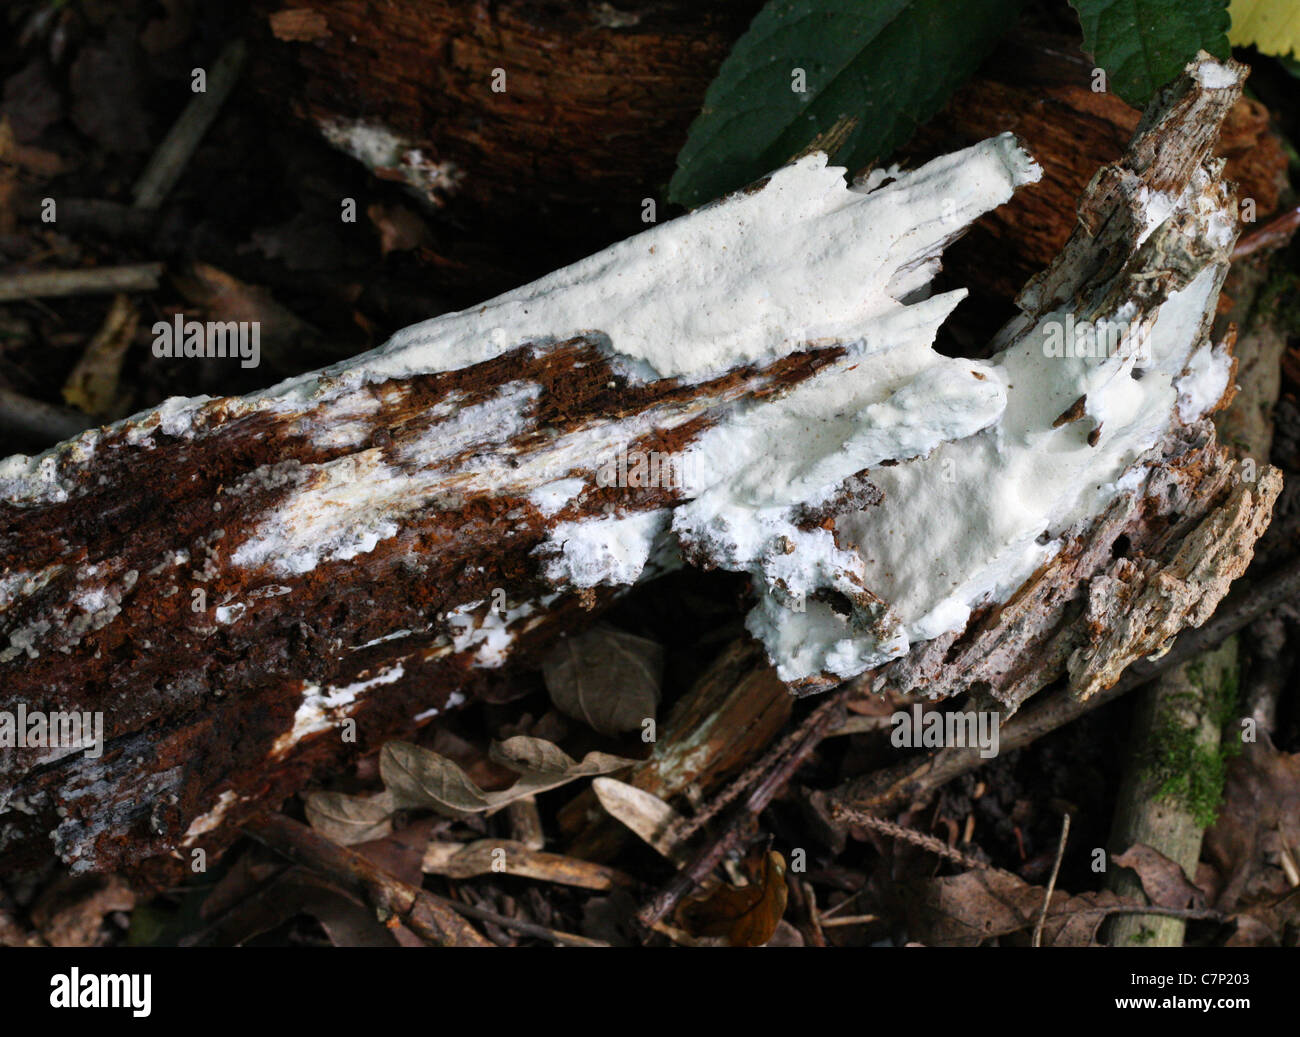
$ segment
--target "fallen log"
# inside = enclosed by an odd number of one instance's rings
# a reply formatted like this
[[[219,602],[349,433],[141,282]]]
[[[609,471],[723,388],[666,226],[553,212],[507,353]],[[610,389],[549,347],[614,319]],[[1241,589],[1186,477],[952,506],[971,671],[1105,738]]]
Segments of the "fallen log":
[[[573,6],[562,10],[537,0],[515,0],[486,6],[462,0],[398,0],[377,6],[364,0],[300,0],[294,10],[314,17],[311,35],[282,31],[280,0],[257,0],[251,32],[259,58],[250,73],[252,89],[275,118],[307,126],[385,179],[402,185],[432,213],[433,240],[421,253],[444,285],[481,294],[486,283],[509,287],[555,266],[556,255],[580,256],[644,228],[645,200],[655,201],[660,219],[668,212],[663,190],[716,69],[763,4],[750,0],[704,5],[668,0]],[[1010,31],[978,72],[900,153],[912,165],[1004,131],[1014,132],[1045,171],[1040,183],[982,218],[946,259],[951,282],[1004,302],[1056,255],[1073,229],[1075,203],[1099,165],[1119,160],[1141,113],[1096,85],[1093,62],[1080,51],[1078,37],[1020,27]],[[1230,110],[1217,151],[1259,219],[1275,210],[1288,159],[1262,104],[1242,98]]]
[[[245,398],[179,400],[0,467],[0,741],[0,860],[34,859],[52,847],[72,869],[159,868],[221,850],[242,821],[354,752],[371,750],[473,694],[506,661],[526,663],[627,586],[683,563],[748,572],[758,601],[747,624],[792,688],[816,691],[899,659],[944,694],[961,682],[948,663],[962,637],[1004,668],[988,674],[989,691],[1010,707],[1064,670],[1095,684],[1112,678],[1086,651],[1109,635],[1110,612],[1158,580],[1138,551],[1180,545],[1196,529],[1232,533],[1229,569],[1247,555],[1277,491],[1272,472],[1219,521],[1232,473],[1203,416],[1231,391],[1231,347],[1207,337],[1238,226],[1233,196],[1210,152],[1220,123],[1239,95],[1243,69],[1205,59],[1154,102],[1123,161],[1098,173],[1080,206],[1081,226],[1058,259],[1021,294],[1022,314],[995,339],[993,360],[949,359],[930,348],[940,325],[965,293],[927,294],[943,248],[972,221],[1036,179],[1040,170],[1011,137],[994,138],[911,171],[879,170],[854,189],[813,154],[744,191],[478,307],[411,327],[375,352]],[[1115,645],[1113,659],[1149,654],[1186,623],[1204,621],[1230,579],[1187,560],[1186,591],[1155,630]],[[1089,577],[1104,569],[1106,582],[1088,587],[1089,621],[1063,642],[1060,634]],[[1035,661],[1036,681],[1014,681],[1020,653]],[[103,737],[68,739],[83,714]]]

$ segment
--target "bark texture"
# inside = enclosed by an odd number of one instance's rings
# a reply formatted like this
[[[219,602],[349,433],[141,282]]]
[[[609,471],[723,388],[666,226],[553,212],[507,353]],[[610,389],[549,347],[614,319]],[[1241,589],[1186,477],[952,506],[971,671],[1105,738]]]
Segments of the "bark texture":
[[[255,64],[254,88],[276,109],[319,130],[388,179],[405,184],[440,214],[436,242],[422,253],[447,286],[508,287],[643,229],[643,201],[655,199],[661,220],[668,213],[665,189],[687,131],[721,62],[763,4],[755,0],[709,4],[584,2],[560,7],[531,0],[486,4],[476,0],[399,0],[378,6],[361,0],[304,0],[296,6],[314,12],[318,28],[308,37],[275,28],[278,2],[259,0],[256,47],[267,59]],[[1111,93],[1094,91],[1093,65],[1072,37],[1022,27],[1010,34],[938,116],[921,127],[899,157],[907,163],[955,150],[1005,130],[1016,133],[1046,170],[1043,180],[1003,209],[985,216],[945,260],[954,282],[1002,304],[1059,251],[1073,229],[1076,201],[1099,166],[1119,159],[1141,114]],[[1263,105],[1243,98],[1228,115],[1218,148],[1242,197],[1254,199],[1259,218],[1275,210],[1288,161]],[[387,146],[366,148],[351,127],[377,130]],[[505,71],[505,91],[492,90],[495,69]]]
[[[494,492],[471,489],[476,462],[521,470],[533,461],[558,477],[568,473],[563,445],[594,426],[616,425],[632,450],[675,454],[724,410],[804,381],[843,350],[831,345],[685,387],[668,380],[631,388],[593,341],[578,339],[547,347],[524,347],[468,369],[367,386],[324,404],[249,413],[240,399],[213,400],[194,412],[192,439],[171,436],[158,411],[105,431],[90,454],[74,440],[52,460],[67,482],[66,501],[0,503],[0,553],[6,569],[2,709],[103,711],[109,747],[98,760],[71,749],[17,748],[0,753],[0,774],[7,800],[0,850],[46,851],[42,828],[68,863],[110,868],[191,845],[253,806],[289,795],[319,766],[355,749],[372,749],[482,681],[493,631],[507,629],[520,656],[589,621],[589,610],[612,594],[607,588],[559,593],[541,579],[533,552],[559,520],[604,515],[606,506],[632,514],[677,503],[673,487],[598,488],[549,518],[528,497],[538,479]],[[300,573],[276,545],[263,563],[237,560],[259,556],[258,538],[275,539],[298,523],[310,550],[313,520],[280,511],[285,503],[328,511],[353,492],[372,505],[385,494],[419,494],[427,501],[397,535],[367,549],[360,542]],[[536,405],[511,402],[467,429],[459,417],[522,382],[540,387]],[[502,437],[515,406],[529,415],[522,431]],[[344,743],[336,724],[356,721],[357,744]],[[444,438],[456,446],[428,461],[427,445]]]

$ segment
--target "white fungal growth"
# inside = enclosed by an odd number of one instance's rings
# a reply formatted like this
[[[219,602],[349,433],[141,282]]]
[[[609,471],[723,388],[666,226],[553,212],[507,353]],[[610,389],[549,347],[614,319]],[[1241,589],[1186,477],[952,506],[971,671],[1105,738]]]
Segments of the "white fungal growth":
[[[465,702],[465,696],[460,692],[452,692],[443,707],[433,707],[422,711],[414,715],[413,721],[420,722],[431,718],[438,715],[445,710],[453,709]]]
[[[865,583],[889,604],[906,634],[906,641],[885,647],[869,665],[905,651],[909,644],[962,628],[976,604],[1003,600],[1060,549],[1060,536],[1076,523],[1099,513],[1121,490],[1119,479],[1167,430],[1176,395],[1172,384],[1195,344],[1210,290],[1217,286],[1216,271],[1208,268],[1185,291],[1174,294],[1161,310],[1150,340],[1154,363],[1135,380],[1133,354],[1104,358],[1044,357],[1044,325],[1063,316],[1053,313],[996,359],[997,376],[1008,385],[1007,408],[996,425],[979,434],[943,445],[922,461],[872,471],[871,478],[885,494],[880,505],[842,517],[836,524],[842,543],[855,548],[865,564]],[[1086,418],[1053,428],[1054,420],[1086,393]],[[1189,421],[1201,412],[1190,408],[1183,417]],[[1091,445],[1088,436],[1098,427],[1101,433]]]
[[[554,515],[582,493],[587,486],[583,479],[571,478],[546,483],[529,493],[529,498],[546,518]]]
[[[671,516],[667,510],[634,513],[626,516],[558,523],[548,539],[558,550],[557,554],[545,560],[543,569],[547,579],[556,584],[567,583],[580,588],[590,588],[600,585],[627,585],[639,579],[662,536],[669,528]]]
[[[448,406],[446,420],[433,423],[424,434],[403,446],[397,465],[386,462],[380,449],[374,447],[304,468],[304,484],[262,521],[254,535],[233,552],[232,563],[247,567],[266,565],[285,575],[299,575],[312,570],[322,561],[347,560],[373,551],[379,543],[398,535],[404,517],[425,507],[448,488],[448,473],[439,466],[455,456],[495,446],[501,439],[525,428],[528,405],[541,391],[534,383],[511,383],[485,401],[453,410]],[[486,464],[469,456],[455,471],[473,473]]]
[[[1221,89],[1230,88],[1236,85],[1238,81],[1237,75],[1227,66],[1217,61],[1211,60],[1202,60],[1196,64],[1193,70],[1193,75],[1201,85],[1207,89]]]
[[[799,343],[823,338],[849,340],[933,276],[942,243],[982,213],[1008,200],[1017,186],[1038,180],[1042,172],[1008,134],[931,162],[873,193],[849,189],[842,169],[827,166],[825,154],[812,154],[772,174],[764,187],[655,228],[480,306],[418,324],[399,332],[371,361],[372,370],[396,378],[421,370],[458,368],[489,358],[525,341],[600,330],[622,357],[647,365],[657,376],[701,376],[747,362],[783,355]]]
[[[1195,350],[1188,362],[1186,372],[1174,383],[1178,393],[1178,410],[1181,421],[1189,422],[1214,407],[1226,392],[1232,369],[1232,359],[1226,347],[1222,343],[1211,347],[1208,343]]]
[[[376,687],[392,683],[402,678],[405,672],[402,662],[383,669],[375,676],[342,686],[330,686],[323,690],[316,684],[304,684],[302,701],[295,714],[291,729],[280,736],[272,746],[271,757],[277,759],[282,757],[306,736],[328,729],[349,713],[366,693]]]
[[[447,194],[454,191],[464,174],[454,163],[436,161],[385,126],[364,121],[338,119],[319,124],[321,132],[330,143],[372,169],[398,173],[403,181],[422,198],[435,206],[441,206]]]
[[[532,624],[526,623],[516,625],[518,621],[536,615],[559,596],[549,595],[537,603],[525,602],[499,610],[491,608],[480,616],[483,604],[482,600],[466,603],[446,613],[446,621],[451,634],[450,650],[457,653],[475,649],[472,665],[478,668],[496,668],[504,665],[508,658],[510,649],[518,633],[530,628]]]
[[[320,446],[356,448],[346,456],[276,474],[286,492],[230,561],[300,575],[326,560],[355,558],[400,535],[409,517],[461,494],[520,495],[534,506],[517,512],[552,519],[592,488],[580,474],[648,432],[669,433],[697,416],[691,404],[539,431],[535,407],[542,386],[521,379],[468,406],[454,392],[428,411],[424,431],[389,451],[364,441],[377,383],[467,367],[528,343],[538,347],[586,334],[615,370],[636,382],[675,377],[687,385],[813,347],[836,346],[843,354],[779,394],[733,404],[685,447],[691,482],[672,507],[633,511],[610,505],[600,517],[554,522],[533,557],[554,592],[631,584],[676,563],[678,547],[691,560],[749,573],[758,601],[747,621],[787,680],[851,676],[966,624],[974,608],[1006,600],[1069,536],[1142,478],[1145,456],[1177,421],[1192,422],[1219,402],[1231,373],[1228,352],[1202,344],[1237,226],[1212,170],[1200,170],[1179,196],[1150,190],[1133,175],[1124,185],[1134,225],[1132,291],[1084,321],[1062,302],[1061,283],[1032,285],[1020,299],[1025,312],[999,334],[991,360],[951,359],[932,348],[939,329],[966,292],[929,293],[944,246],[1042,172],[1008,134],[907,170],[880,170],[853,187],[817,153],[774,172],[763,186],[666,223],[494,300],[406,328],[374,352],[230,404],[239,412],[323,412],[332,433],[298,428]],[[545,598],[501,616],[472,602],[448,614],[449,636],[423,651],[425,659],[472,649],[477,666],[500,666],[517,634],[543,615]],[[68,492],[50,455],[0,464],[0,491],[19,501],[61,500]],[[326,724],[362,690],[401,676],[400,666],[347,689],[307,689],[287,745]],[[1177,281],[1152,253],[1176,235],[1191,235],[1210,260],[1191,282]],[[156,434],[193,437],[197,403],[170,402],[154,414],[134,419],[141,444]],[[337,128],[338,143],[377,166],[401,158],[401,144],[358,126]],[[1114,348],[1058,350],[1052,342],[1066,324],[1072,331],[1122,328]],[[863,472],[884,499],[854,508],[837,495]],[[1211,90],[1236,84],[1236,72],[1202,61],[1193,72]],[[512,437],[541,431],[524,451]],[[94,450],[95,434],[86,434],[77,449]]]
[[[211,809],[193,820],[182,838],[181,845],[187,848],[193,846],[202,835],[219,828],[230,809],[246,799],[228,789],[220,793],[217,801]]]

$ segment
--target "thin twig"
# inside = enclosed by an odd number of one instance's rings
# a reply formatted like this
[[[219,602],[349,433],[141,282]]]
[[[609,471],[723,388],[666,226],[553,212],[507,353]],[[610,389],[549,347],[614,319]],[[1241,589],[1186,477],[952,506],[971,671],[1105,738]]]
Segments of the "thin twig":
[[[793,776],[841,716],[850,688],[846,685],[836,691],[799,725],[800,738],[786,755],[776,760],[771,769],[749,794],[729,811],[718,835],[695,855],[690,862],[673,880],[642,907],[637,916],[638,925],[649,931],[676,907],[740,842],[747,823],[764,810],[777,793]]]
[[[566,946],[599,947],[612,946],[606,942],[552,929],[529,921],[509,917],[479,906],[439,897],[424,890],[427,895],[443,901],[452,909],[464,915],[478,920],[491,922],[503,928]]]
[[[820,913],[819,917],[823,922],[827,919],[835,916],[842,910],[854,902],[862,895],[865,890],[860,888],[859,890],[851,894],[839,903]]]
[[[107,267],[99,267],[71,270],[29,272],[0,277],[0,303],[42,298],[132,292],[149,292],[157,290],[164,267],[162,263],[155,262]]]
[[[1042,906],[1033,934],[1032,947],[1040,947],[1043,929],[1055,887],[1067,842],[1070,827],[1071,815],[1067,812],[1063,817],[1061,832],[1056,856],[1046,889]]]
[[[683,842],[719,813],[765,774],[822,720],[822,713],[831,703],[825,703],[812,712],[753,764],[732,781],[697,814],[679,823],[670,835],[674,843]]]
[[[204,92],[195,94],[152,156],[149,163],[136,184],[133,193],[135,207],[144,210],[155,210],[179,180],[203,137],[209,129],[237,81],[248,50],[244,41],[237,39],[226,46],[208,74]]]
[[[970,869],[981,870],[990,868],[987,863],[952,847],[937,837],[873,815],[836,804],[832,808],[832,816],[848,822],[915,845]]]

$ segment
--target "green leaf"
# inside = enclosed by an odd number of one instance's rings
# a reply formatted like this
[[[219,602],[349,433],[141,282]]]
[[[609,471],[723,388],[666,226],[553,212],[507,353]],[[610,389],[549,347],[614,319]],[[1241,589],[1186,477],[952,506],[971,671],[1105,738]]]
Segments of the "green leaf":
[[[1106,72],[1110,89],[1131,105],[1144,106],[1161,86],[1174,79],[1202,48],[1220,58],[1230,58],[1228,0],[1071,0],[1083,28],[1084,48]]]
[[[856,169],[887,155],[945,103],[952,92],[976,67],[1015,18],[1024,0],[779,0],[771,0],[725,60],[682,149],[669,191],[671,200],[692,207],[737,188],[787,163],[817,140],[833,161]],[[802,70],[803,92],[796,91],[798,70]]]

